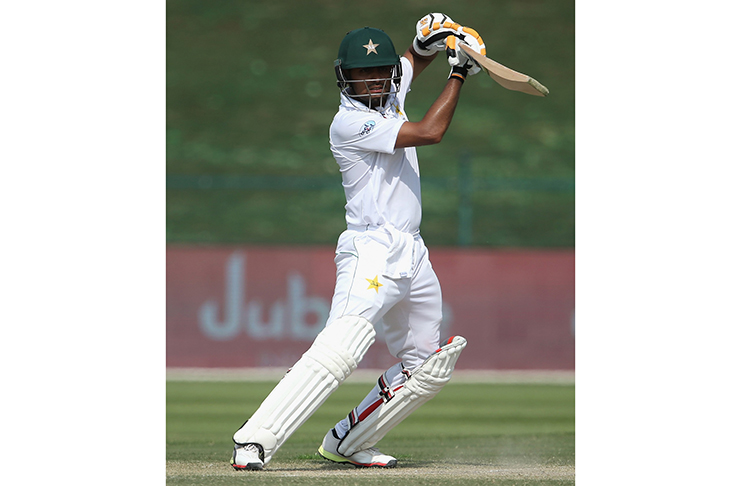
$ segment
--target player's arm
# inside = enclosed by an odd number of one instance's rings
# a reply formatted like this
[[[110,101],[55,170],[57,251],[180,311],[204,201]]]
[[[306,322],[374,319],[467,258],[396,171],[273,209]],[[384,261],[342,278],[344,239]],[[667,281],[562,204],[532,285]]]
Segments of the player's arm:
[[[407,58],[410,62],[413,68],[413,80],[415,80],[418,76],[437,56],[438,52],[433,52],[432,55],[427,56],[423,56],[417,53],[411,44],[407,51],[403,55],[403,57]]]
[[[460,77],[450,76],[442,92],[420,122],[406,122],[402,124],[396,139],[395,148],[429,145],[440,143],[451,122],[459,99],[460,90],[464,82]]]
[[[453,36],[449,36],[446,42],[446,55],[451,68],[449,78],[442,92],[420,122],[406,122],[402,124],[396,139],[395,148],[429,145],[439,143],[449,127],[458,103],[461,88],[468,74],[474,74],[480,70],[459,47],[460,40]]]

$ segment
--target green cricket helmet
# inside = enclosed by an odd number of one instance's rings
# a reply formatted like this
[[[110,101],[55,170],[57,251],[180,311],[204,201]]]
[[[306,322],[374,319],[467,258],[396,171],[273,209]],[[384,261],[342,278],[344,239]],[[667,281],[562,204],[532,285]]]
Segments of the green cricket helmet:
[[[357,98],[352,89],[347,71],[351,69],[387,66],[391,66],[390,77],[382,79],[391,81],[399,90],[402,71],[400,57],[396,52],[394,45],[389,36],[382,30],[369,27],[364,27],[348,32],[341,42],[337,58],[334,63],[338,87],[348,96]],[[391,91],[383,94],[388,95]]]

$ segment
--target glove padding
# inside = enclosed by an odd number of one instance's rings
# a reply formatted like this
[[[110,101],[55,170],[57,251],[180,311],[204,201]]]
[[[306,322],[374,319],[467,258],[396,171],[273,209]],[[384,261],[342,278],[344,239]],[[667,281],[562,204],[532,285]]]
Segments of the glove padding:
[[[419,20],[416,25],[416,36],[412,43],[413,48],[420,56],[430,56],[445,49],[446,39],[449,35],[459,35],[460,25],[454,22],[451,18],[444,14],[440,13],[430,13]]]
[[[448,45],[450,36],[456,37],[455,49],[459,54],[448,54],[448,61],[452,67],[458,66],[460,71],[466,63],[465,59],[470,61],[470,65],[466,68],[465,75],[478,73],[481,69],[479,65],[468,57],[458,46],[460,40],[481,54],[486,55],[485,43],[476,30],[458,24],[445,14],[439,13],[430,13],[418,21],[416,27],[417,34],[412,43],[413,48],[420,56],[430,56],[437,52],[449,49]]]
[[[457,36],[460,41],[456,43],[455,47],[457,51],[459,51],[468,58],[464,51],[458,47],[460,42],[464,43],[475,51],[482,55],[486,55],[485,43],[479,34],[474,29],[467,27],[461,27],[459,32],[462,36]],[[480,72],[481,68],[476,61],[471,59],[472,66],[468,70],[468,75],[473,75]]]
[[[477,73],[481,70],[480,66],[465,53],[460,47],[461,43],[467,43],[463,40],[451,35],[446,39],[446,53],[448,62],[451,66],[449,77],[456,76],[464,80],[469,75],[473,75]]]

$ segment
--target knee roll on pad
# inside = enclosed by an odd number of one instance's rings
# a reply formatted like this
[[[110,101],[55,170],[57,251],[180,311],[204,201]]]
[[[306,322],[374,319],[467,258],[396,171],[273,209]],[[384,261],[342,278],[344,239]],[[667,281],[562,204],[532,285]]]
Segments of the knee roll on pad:
[[[406,381],[391,397],[386,399],[366,417],[353,425],[338,447],[338,451],[345,456],[350,456],[358,451],[372,447],[386,435],[390,430],[401,422],[419,407],[434,397],[450,379],[458,358],[467,344],[466,339],[460,336],[455,336],[414,370]]]
[[[365,318],[358,316],[344,316],[324,328],[316,338],[312,345],[276,386],[252,416],[234,435],[233,440],[237,444],[255,443],[260,445],[264,452],[264,464],[267,464],[278,449],[298,427],[303,424],[356,368],[375,339],[375,331],[372,324]]]

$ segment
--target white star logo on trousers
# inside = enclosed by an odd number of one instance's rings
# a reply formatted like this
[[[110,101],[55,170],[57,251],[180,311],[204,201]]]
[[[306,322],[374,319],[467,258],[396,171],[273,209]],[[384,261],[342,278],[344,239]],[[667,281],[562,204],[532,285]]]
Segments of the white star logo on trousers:
[[[375,49],[381,44],[374,44],[372,40],[373,39],[369,39],[369,43],[367,45],[363,45],[367,50],[366,56],[367,55],[368,55],[372,52],[376,54],[378,54],[377,50]]]

